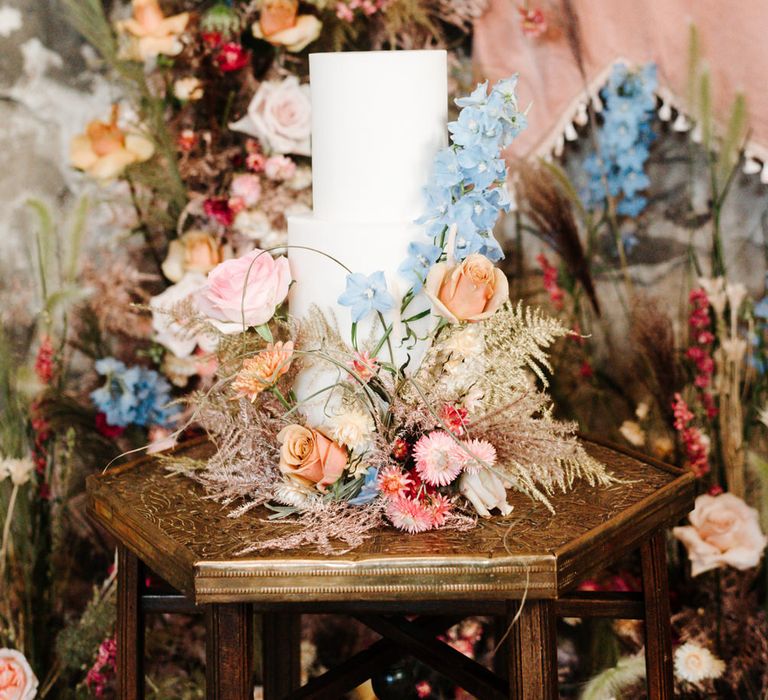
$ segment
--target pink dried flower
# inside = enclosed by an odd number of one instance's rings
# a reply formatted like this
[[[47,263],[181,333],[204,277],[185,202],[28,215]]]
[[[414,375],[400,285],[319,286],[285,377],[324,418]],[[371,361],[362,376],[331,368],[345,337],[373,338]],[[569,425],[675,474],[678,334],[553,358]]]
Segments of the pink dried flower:
[[[462,464],[455,456],[455,441],[449,434],[443,431],[435,431],[421,437],[414,447],[413,454],[417,472],[424,481],[435,486],[440,486],[449,484],[458,476],[462,468]]]
[[[594,371],[591,364],[588,360],[584,360],[581,365],[579,369],[579,373],[582,378],[589,380],[594,376]]]
[[[392,449],[392,456],[397,460],[402,462],[406,460],[410,453],[410,446],[408,442],[402,438],[398,437],[394,441]]]
[[[409,498],[399,497],[390,500],[387,505],[387,516],[394,526],[411,534],[426,531],[432,528],[432,515],[427,507],[422,502]]]
[[[442,494],[433,494],[429,500],[429,509],[431,517],[431,523],[433,528],[445,525],[446,517],[451,511],[452,503],[447,497]]]
[[[540,8],[536,8],[530,9],[526,7],[519,7],[518,10],[521,17],[520,21],[524,36],[531,38],[539,38],[547,31],[547,24],[545,16],[543,12]]]
[[[261,182],[259,177],[253,174],[247,173],[236,175],[233,179],[230,186],[230,194],[234,197],[241,199],[246,208],[251,208],[257,204],[261,196],[262,192]]]
[[[699,390],[699,399],[708,417],[712,419],[718,414],[712,394],[708,391],[715,369],[715,364],[712,354],[712,347],[715,337],[711,330],[711,320],[709,312],[710,301],[704,289],[699,288],[691,291],[689,297],[691,308],[688,321],[691,333],[692,344],[686,351],[686,357],[693,362],[696,368],[696,375],[694,379],[694,384]]]
[[[270,180],[277,181],[283,181],[291,179],[296,174],[296,163],[290,158],[284,155],[275,155],[269,157],[266,161],[264,167],[265,174]]]
[[[453,435],[459,437],[465,434],[465,428],[467,421],[468,410],[463,407],[457,407],[450,404],[444,404],[440,411],[439,417],[442,422]]]
[[[396,498],[403,497],[407,494],[412,483],[410,476],[402,471],[400,467],[392,465],[384,468],[380,473],[378,477],[378,486],[381,493],[388,498]]]
[[[247,154],[245,162],[248,169],[255,173],[261,172],[265,169],[266,158],[261,152],[257,152]]]
[[[221,48],[215,59],[219,67],[222,72],[232,72],[242,69],[250,63],[250,52],[244,49],[242,45],[236,42],[226,42]]]
[[[418,698],[428,698],[432,693],[432,687],[428,681],[422,680],[417,683],[415,687],[416,693]]]
[[[708,460],[709,441],[699,428],[690,425],[694,417],[687,404],[679,393],[675,393],[672,407],[674,418],[674,427],[678,432],[685,448],[687,464],[698,478],[710,471]]]
[[[52,380],[54,376],[54,351],[50,336],[43,336],[39,347],[34,366],[35,372],[39,380],[44,384],[49,384]]]
[[[117,646],[114,638],[108,638],[103,641],[100,646],[97,653],[97,657],[93,665],[88,671],[86,677],[86,684],[98,699],[104,696],[108,684],[115,671]]]
[[[379,369],[380,365],[377,359],[371,356],[368,351],[355,351],[351,360],[348,365],[353,371],[362,381],[367,382],[375,376]]]
[[[180,150],[184,152],[190,152],[196,145],[198,141],[198,135],[191,129],[183,129],[177,137],[177,144]]]
[[[495,464],[497,455],[495,447],[489,441],[478,439],[474,439],[462,442],[464,449],[458,445],[454,445],[454,457],[461,463],[463,470],[469,473],[476,473],[486,466],[492,466]],[[468,451],[473,455],[474,459],[466,452]]]

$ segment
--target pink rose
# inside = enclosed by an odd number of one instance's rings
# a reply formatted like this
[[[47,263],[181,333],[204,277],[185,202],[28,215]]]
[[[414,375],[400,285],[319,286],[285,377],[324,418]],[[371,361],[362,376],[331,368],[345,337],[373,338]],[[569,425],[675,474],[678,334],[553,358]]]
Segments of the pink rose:
[[[435,313],[454,323],[466,321],[475,322],[490,317],[509,297],[507,278],[486,256],[478,254],[470,254],[460,263],[452,266],[445,262],[434,265],[429,271],[425,286],[426,293],[432,302]]]
[[[284,301],[288,293],[291,278],[288,260],[283,256],[275,258],[257,248],[247,255],[221,263],[209,273],[205,287],[200,291],[197,300],[200,311],[209,318],[214,325],[225,334],[241,332],[247,327],[265,324],[273,317],[277,306]]]
[[[259,139],[269,151],[278,154],[292,153],[306,156],[310,155],[311,108],[308,84],[300,85],[296,76],[291,76],[281,81],[266,81],[262,82],[248,107],[246,116],[230,125],[231,129],[242,132]]]
[[[281,472],[289,478],[305,485],[316,485],[320,491],[324,491],[326,487],[336,482],[341,476],[348,462],[347,450],[318,431],[299,425],[293,424],[285,427],[276,436],[281,444],[281,450],[279,467]]]
[[[689,514],[690,526],[672,528],[674,536],[683,543],[687,550],[692,567],[692,575],[695,576],[712,569],[728,566],[743,570],[758,566],[768,540],[760,529],[757,511],[749,506],[741,499],[730,493],[722,493],[716,496],[701,495],[696,498],[694,510]]]
[[[256,175],[247,173],[236,175],[233,179],[230,188],[231,195],[241,200],[247,209],[256,205],[260,198],[262,193],[260,178]]]
[[[296,163],[286,156],[276,155],[278,156],[272,156],[265,161],[264,171],[266,176],[270,179],[276,181],[284,181],[293,178],[296,172]]]
[[[33,700],[37,693],[38,681],[24,655],[14,649],[2,648],[0,652],[0,700]]]

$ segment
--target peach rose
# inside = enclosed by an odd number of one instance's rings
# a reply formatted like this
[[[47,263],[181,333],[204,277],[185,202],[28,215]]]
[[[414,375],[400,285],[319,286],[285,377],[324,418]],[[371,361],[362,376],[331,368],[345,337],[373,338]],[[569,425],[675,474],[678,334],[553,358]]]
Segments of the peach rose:
[[[169,280],[174,283],[180,281],[187,272],[198,272],[206,274],[222,261],[223,253],[222,248],[216,238],[208,232],[194,229],[185,233],[180,237],[171,241],[166,258],[162,265],[162,271]]]
[[[293,424],[283,428],[277,436],[281,446],[281,451],[279,468],[284,475],[304,485],[315,485],[321,491],[338,480],[346,467],[348,459],[347,451],[318,431]]]
[[[313,15],[298,15],[298,0],[263,0],[259,19],[252,27],[252,33],[257,38],[263,39],[274,45],[285,46],[288,51],[299,52],[319,36],[323,23]]]
[[[255,357],[245,359],[242,368],[233,382],[233,388],[237,393],[238,397],[244,397],[253,402],[261,392],[275,385],[280,377],[286,373],[290,366],[293,353],[293,343],[290,341],[285,343],[279,342],[274,345],[270,344]]]
[[[98,179],[107,180],[117,177],[128,165],[148,160],[154,153],[154,144],[142,135],[125,133],[117,124],[118,108],[114,105],[110,122],[95,120],[88,123],[85,133],[75,136],[70,145],[70,161],[72,166]]]
[[[200,311],[222,332],[226,334],[241,332],[248,327],[266,324],[274,315],[277,306],[284,301],[288,293],[291,277],[288,261],[284,256],[275,258],[257,248],[242,257],[222,262],[208,274],[206,286],[200,291],[197,300]]]
[[[690,526],[672,528],[674,536],[683,543],[687,550],[692,567],[692,575],[695,576],[712,569],[728,566],[743,570],[758,566],[768,540],[760,528],[757,511],[749,506],[741,499],[730,493],[722,493],[717,496],[701,495],[696,498],[694,510],[689,514]]]
[[[33,700],[37,693],[38,681],[24,655],[16,650],[5,648],[0,650],[0,700]]]
[[[468,255],[461,263],[452,266],[445,262],[434,265],[429,271],[425,286],[426,293],[432,302],[434,312],[455,324],[464,321],[475,322],[490,317],[508,298],[509,294],[507,278],[486,256],[477,253]]]
[[[189,12],[165,17],[157,0],[133,0],[133,16],[116,24],[118,32],[128,37],[129,43],[121,52],[121,58],[140,61],[160,55],[176,56],[183,50],[179,37],[185,30],[189,21]]]

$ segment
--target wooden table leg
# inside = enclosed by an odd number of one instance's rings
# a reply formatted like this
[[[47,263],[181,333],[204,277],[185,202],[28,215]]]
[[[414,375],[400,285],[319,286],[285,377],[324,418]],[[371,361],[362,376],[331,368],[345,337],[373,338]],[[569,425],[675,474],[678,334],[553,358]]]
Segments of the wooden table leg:
[[[528,600],[524,604],[519,618],[512,627],[508,637],[510,698],[517,700],[558,700],[556,617],[554,603],[548,600]],[[509,625],[520,603],[515,602],[510,604],[508,615]]]
[[[144,617],[140,604],[141,586],[141,567],[139,559],[120,543],[117,548],[118,569],[117,576],[117,619],[116,624],[117,656],[116,663],[117,697],[121,700],[142,700],[144,696],[144,636],[145,632]]]
[[[664,532],[658,532],[641,546],[642,571],[645,609],[646,668],[648,695],[649,700],[670,700],[673,696],[673,666],[671,642],[671,622],[666,555],[666,545]]]
[[[253,695],[252,667],[253,663],[253,613],[250,605],[243,603],[228,603],[206,605],[206,700],[250,700]]]
[[[263,660],[262,667],[264,700],[281,700],[293,691],[299,688],[301,683],[300,651],[301,637],[301,616],[296,614],[278,613],[263,613],[262,618],[262,650]]]

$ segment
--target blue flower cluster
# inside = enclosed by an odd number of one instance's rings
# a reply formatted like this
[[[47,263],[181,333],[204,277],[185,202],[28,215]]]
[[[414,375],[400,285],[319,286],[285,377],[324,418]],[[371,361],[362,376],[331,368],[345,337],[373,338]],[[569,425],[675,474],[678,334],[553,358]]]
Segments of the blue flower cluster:
[[[607,85],[600,94],[604,103],[603,123],[597,133],[598,150],[585,158],[584,167],[589,176],[589,182],[582,196],[587,208],[594,209],[605,204],[606,192],[612,197],[619,199],[616,213],[632,217],[638,216],[646,206],[648,199],[641,194],[651,183],[644,169],[649,155],[649,148],[655,137],[652,126],[656,103],[657,72],[655,64],[648,64],[635,72],[622,64],[617,64],[613,69]]]
[[[90,396],[99,411],[105,414],[107,423],[116,427],[124,427],[132,424],[142,426],[156,425],[166,427],[176,419],[179,408],[167,406],[171,400],[169,383],[156,372],[139,366],[128,367],[122,362],[108,356],[96,362],[95,367],[98,373],[106,378],[104,385],[92,392]]]
[[[506,179],[506,165],[500,153],[526,125],[526,115],[519,111],[515,92],[517,76],[497,82],[489,92],[487,82],[478,85],[470,96],[457,99],[456,103],[461,109],[457,121],[448,124],[452,145],[440,151],[435,158],[430,182],[425,189],[427,213],[416,222],[426,225],[426,231],[435,245],[409,248],[409,257],[399,269],[415,285],[414,292],[421,288],[427,268],[436,261],[435,249],[442,252],[447,229],[455,223],[457,232],[454,254],[459,261],[472,253],[481,253],[495,262],[503,258],[502,250],[491,232],[500,212],[509,210],[510,201],[503,185]]]

